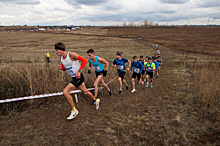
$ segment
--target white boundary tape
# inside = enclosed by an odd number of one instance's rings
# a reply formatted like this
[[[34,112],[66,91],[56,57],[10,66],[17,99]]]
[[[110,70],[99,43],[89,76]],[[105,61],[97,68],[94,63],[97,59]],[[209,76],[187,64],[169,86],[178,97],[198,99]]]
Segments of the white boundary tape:
[[[55,93],[45,94],[32,96],[24,97],[15,98],[9,99],[0,100],[0,103],[4,103],[9,102],[17,101],[30,99],[34,99],[47,97],[56,96],[63,95],[63,92],[57,92],[59,93]],[[79,93],[83,91],[80,90],[74,90],[69,93]],[[75,95],[76,102],[78,103],[77,95]],[[88,88],[90,89],[86,89],[89,90],[93,90],[96,88]]]

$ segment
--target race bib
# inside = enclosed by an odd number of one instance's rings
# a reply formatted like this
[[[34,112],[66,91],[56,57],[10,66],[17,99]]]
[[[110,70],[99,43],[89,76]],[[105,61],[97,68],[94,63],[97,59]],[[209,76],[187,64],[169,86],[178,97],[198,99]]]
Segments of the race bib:
[[[93,67],[95,70],[96,71],[101,71],[99,66],[93,66]]]
[[[67,70],[66,70],[68,74],[72,77],[75,77],[76,71],[75,73],[72,67],[71,69]]]
[[[118,70],[123,70],[124,68],[124,66],[123,65],[119,65],[117,66]]]
[[[136,73],[141,70],[138,68],[134,68],[134,72]]]

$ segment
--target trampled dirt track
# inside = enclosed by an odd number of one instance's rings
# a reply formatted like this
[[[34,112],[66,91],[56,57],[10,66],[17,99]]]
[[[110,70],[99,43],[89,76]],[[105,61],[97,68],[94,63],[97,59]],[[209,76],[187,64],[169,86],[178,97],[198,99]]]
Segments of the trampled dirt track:
[[[65,100],[61,103],[48,103],[38,108],[31,108],[20,113],[15,113],[10,116],[1,116],[0,125],[1,132],[0,139],[0,145],[154,145],[184,145],[219,144],[220,138],[220,133],[212,126],[212,121],[200,119],[198,106],[195,101],[195,97],[190,93],[190,86],[192,83],[192,75],[183,64],[183,53],[174,51],[161,45],[163,64],[159,78],[154,80],[154,88],[146,88],[145,85],[136,85],[137,92],[133,94],[130,93],[131,85],[128,91],[123,88],[123,94],[119,96],[116,90],[111,98],[105,92],[104,97],[100,97],[101,101],[100,109],[96,111],[94,106],[90,104],[88,99],[81,95],[77,107],[79,111],[79,115],[72,121],[67,121],[66,118],[69,114],[69,107]],[[155,45],[148,42],[139,42],[142,43],[148,43],[147,48],[154,51],[148,47]],[[126,79],[130,80],[132,74],[128,72]],[[134,41],[132,38],[130,41]]]

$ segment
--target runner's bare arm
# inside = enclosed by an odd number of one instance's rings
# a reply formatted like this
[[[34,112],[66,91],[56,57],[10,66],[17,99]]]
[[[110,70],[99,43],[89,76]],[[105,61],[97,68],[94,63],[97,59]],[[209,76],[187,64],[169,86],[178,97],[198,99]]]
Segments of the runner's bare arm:
[[[129,66],[126,70],[128,70],[126,71],[130,70],[131,66],[131,62],[132,61],[128,60]]]
[[[128,59],[129,67],[131,67],[131,61],[129,60]]]
[[[74,61],[77,60],[77,59],[79,55],[78,54],[74,52],[70,52],[69,54],[70,58]]]
[[[66,70],[63,64],[61,63],[62,64],[58,64],[57,68],[60,70],[65,71],[66,71]],[[61,60],[61,57],[60,58]]]
[[[108,70],[109,63],[104,59],[103,58],[99,58],[98,61],[102,63],[106,64],[105,69],[106,70]]]

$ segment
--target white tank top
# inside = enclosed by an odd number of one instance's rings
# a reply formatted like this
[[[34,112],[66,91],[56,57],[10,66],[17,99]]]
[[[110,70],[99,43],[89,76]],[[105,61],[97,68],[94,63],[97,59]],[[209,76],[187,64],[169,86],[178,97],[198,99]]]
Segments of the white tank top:
[[[160,54],[160,50],[157,50],[157,54]]]
[[[64,66],[66,70],[71,77],[75,77],[75,75],[79,69],[80,68],[80,64],[78,60],[74,61],[71,60],[69,56],[69,51],[66,58],[67,59],[63,59],[63,55],[61,58],[61,62]]]

